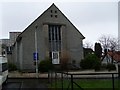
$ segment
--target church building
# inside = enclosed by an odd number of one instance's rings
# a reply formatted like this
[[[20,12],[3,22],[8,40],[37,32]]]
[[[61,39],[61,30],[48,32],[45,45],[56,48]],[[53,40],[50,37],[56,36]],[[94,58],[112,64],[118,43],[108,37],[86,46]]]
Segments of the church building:
[[[79,65],[79,64],[84,55],[83,54],[83,39],[85,38],[80,32],[70,21],[56,6],[57,5],[53,4],[45,11],[33,22],[18,36],[15,43],[14,44],[12,55],[13,57],[14,64],[16,64],[19,69],[25,71],[33,71],[35,70],[35,66],[34,63],[35,59],[38,59],[38,63],[45,59],[46,58],[51,58],[53,64],[60,64],[62,53],[66,52],[69,57],[69,59],[68,63],[72,63],[74,61],[78,67]]]

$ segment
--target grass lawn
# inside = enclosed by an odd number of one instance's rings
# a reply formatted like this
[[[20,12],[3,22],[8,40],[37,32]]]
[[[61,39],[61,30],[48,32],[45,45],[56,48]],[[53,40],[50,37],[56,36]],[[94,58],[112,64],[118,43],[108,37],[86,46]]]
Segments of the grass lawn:
[[[98,90],[98,89],[101,90],[101,89],[104,90],[108,90],[106,89],[112,90],[112,80],[110,79],[77,79],[73,81],[75,82],[81,87],[85,90],[94,89],[92,88],[96,89],[95,88]],[[49,87],[52,88],[62,88],[62,84],[61,80],[57,80],[56,82],[58,83],[55,83],[55,80],[52,84],[52,86],[50,83]],[[64,80],[63,83],[63,88],[68,88],[68,85],[70,89],[71,87],[71,85],[70,80]],[[115,86],[115,90],[118,90],[118,86],[120,83],[118,79],[115,79],[115,84],[114,82]],[[74,89],[75,88],[79,88],[77,85],[73,84]]]

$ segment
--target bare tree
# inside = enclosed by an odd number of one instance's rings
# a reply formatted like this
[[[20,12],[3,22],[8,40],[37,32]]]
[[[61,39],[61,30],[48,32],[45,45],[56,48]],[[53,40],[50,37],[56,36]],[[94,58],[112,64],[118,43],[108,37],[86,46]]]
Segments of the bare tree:
[[[107,49],[108,51],[108,49],[112,51],[113,50],[118,50],[118,39],[112,36],[108,35],[102,35],[99,39],[100,44],[101,43],[103,50]]]
[[[118,50],[118,39],[116,38],[111,38],[110,43],[110,49],[113,50]]]
[[[104,35],[102,35],[99,39],[99,41],[101,44],[104,51],[104,58],[106,56],[107,58],[107,51],[109,50],[113,53],[111,59],[112,57],[112,62],[110,63],[114,63],[113,62],[114,51],[118,50],[118,39],[114,37],[109,35],[110,36]]]

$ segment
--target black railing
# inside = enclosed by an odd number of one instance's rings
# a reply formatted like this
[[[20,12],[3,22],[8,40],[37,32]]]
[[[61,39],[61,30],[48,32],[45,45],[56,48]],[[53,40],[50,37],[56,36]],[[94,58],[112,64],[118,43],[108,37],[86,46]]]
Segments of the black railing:
[[[57,90],[58,86],[57,88],[57,80],[61,81],[61,89],[63,90],[64,88],[64,80],[68,80],[69,82],[68,87],[67,85],[67,90],[69,90],[70,89],[70,85],[71,86],[71,90],[74,90],[74,85],[76,85],[79,89],[80,90],[84,90],[84,88],[83,88],[73,80],[75,79],[86,78],[85,76],[91,76],[92,74],[92,77],[87,77],[88,78],[98,78],[96,79],[103,78],[110,78],[112,81],[112,90],[115,90],[115,78],[118,79],[118,73],[114,73],[110,72],[106,73],[97,72],[91,73],[87,73],[75,72],[77,73],[73,72],[49,72],[49,81],[51,84],[52,87],[53,85],[52,84],[54,83],[54,88]],[[93,75],[97,75],[97,77],[93,77]],[[99,75],[103,75],[101,76],[99,78]],[[82,76],[85,75],[83,76],[85,77],[80,77]],[[106,75],[108,76],[103,76]]]

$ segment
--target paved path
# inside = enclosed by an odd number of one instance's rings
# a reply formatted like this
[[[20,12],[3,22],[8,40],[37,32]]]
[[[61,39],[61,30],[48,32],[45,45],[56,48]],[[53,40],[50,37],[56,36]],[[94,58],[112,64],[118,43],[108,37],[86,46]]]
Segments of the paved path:
[[[2,90],[48,90],[47,81],[48,80],[42,79],[8,79],[8,83],[3,85],[3,86]]]
[[[13,72],[9,72],[9,73],[8,77],[11,78],[37,78],[35,77],[44,78],[48,78],[48,73],[37,73],[39,74],[33,73],[22,73],[15,71]]]

